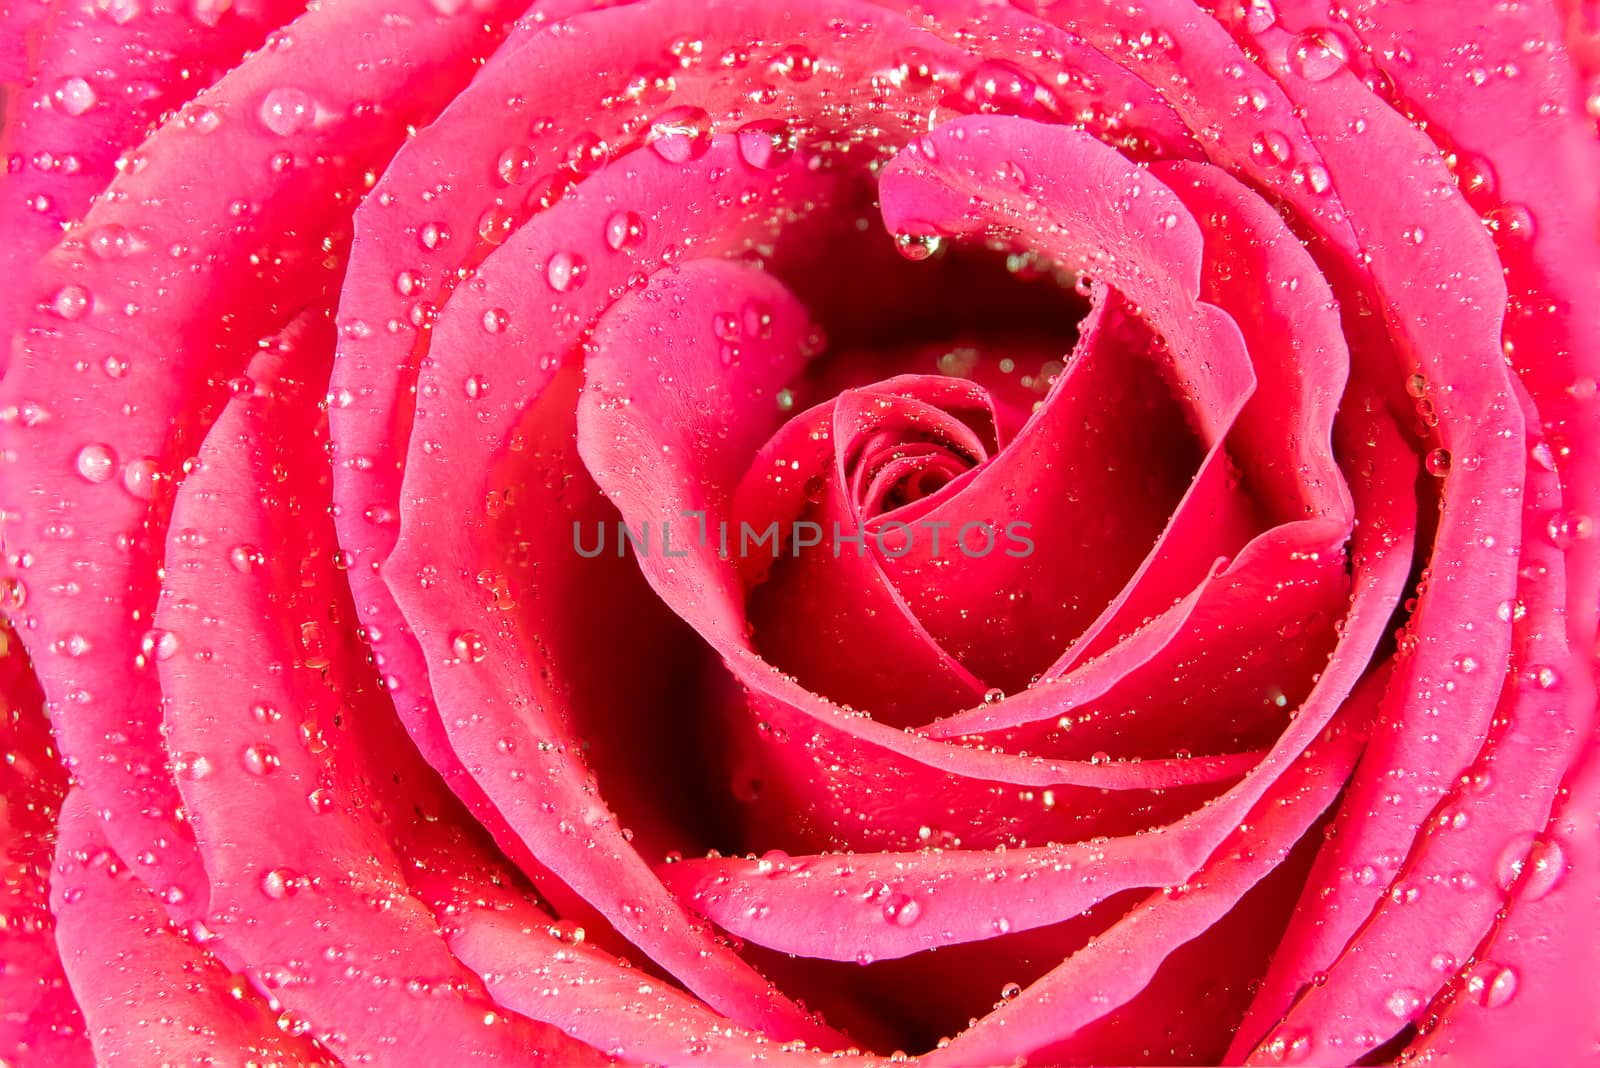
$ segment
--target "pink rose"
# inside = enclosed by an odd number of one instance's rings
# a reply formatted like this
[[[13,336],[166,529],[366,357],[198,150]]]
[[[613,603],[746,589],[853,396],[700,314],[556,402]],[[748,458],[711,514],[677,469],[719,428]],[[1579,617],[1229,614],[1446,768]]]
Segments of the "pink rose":
[[[9,1063],[874,1063],[916,1055],[930,1064],[1600,1063],[1600,752],[1594,724],[1600,435],[1600,19],[1588,4],[1226,2],[747,0],[342,0],[13,4],[0,54],[6,84],[0,472],[5,910],[0,916],[0,1058]]]

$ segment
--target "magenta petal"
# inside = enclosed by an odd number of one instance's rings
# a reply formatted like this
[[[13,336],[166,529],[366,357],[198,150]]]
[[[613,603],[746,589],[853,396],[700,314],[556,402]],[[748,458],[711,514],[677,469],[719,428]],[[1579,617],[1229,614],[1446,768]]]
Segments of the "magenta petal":
[[[1358,693],[1347,708],[1347,716],[1281,775],[1247,819],[1247,827],[1236,827],[1187,884],[1150,897],[1086,947],[925,1059],[932,1065],[1005,1062],[1035,1055],[1056,1062],[1069,1062],[1072,1039],[1078,1032],[1139,996],[1171,953],[1210,930],[1259,882],[1267,876],[1335,799],[1359,752],[1373,687],[1369,682],[1366,694]]]
[[[640,972],[619,966],[588,946],[565,944],[546,932],[518,925],[502,913],[476,909],[465,914],[452,938],[453,949],[484,978],[492,997],[507,1008],[547,1022],[592,1046],[633,1063],[784,1064],[865,1066],[880,1063],[879,1058],[815,1050],[794,1043],[777,1043],[768,1036],[739,1027],[673,987]]]
[[[394,98],[422,111],[466,81],[475,51],[488,43],[476,10],[445,18],[419,0],[403,20],[390,2],[321,7],[294,23],[298,47],[257,51],[145,142],[145,165],[120,176],[85,218],[82,238],[65,242],[37,269],[25,293],[32,312],[0,393],[0,407],[27,414],[0,424],[0,446],[14,461],[0,487],[0,506],[25,518],[7,528],[8,551],[31,553],[27,604],[19,611],[65,761],[96,770],[82,782],[120,855],[154,857],[138,873],[157,888],[179,887],[187,909],[204,908],[205,884],[188,829],[173,818],[179,795],[163,768],[157,680],[141,647],[152,611],[170,487],[227,382],[295,316],[324,300],[337,277],[321,268],[324,236],[338,235],[349,213],[336,193],[393,150],[414,111],[361,109],[363,101]],[[327,113],[327,122],[297,123],[281,134],[260,115],[285,99],[267,97],[291,86]],[[121,227],[129,256],[101,259],[92,236],[105,227]],[[95,572],[94,595],[74,597],[87,567]],[[277,170],[270,162],[285,151],[305,164]],[[408,56],[406,63],[371,64],[369,55]]]
[[[321,391],[296,384],[321,377],[303,373],[332,351],[331,335],[313,331],[295,367],[271,353],[252,364],[253,393],[231,400],[198,452],[199,464],[176,494],[164,597],[155,618],[167,740],[210,884],[208,923],[230,960],[246,966],[290,1008],[317,1024],[324,1045],[343,1059],[380,1058],[394,1042],[396,1020],[406,1019],[407,1040],[418,1055],[443,1062],[487,1054],[512,1060],[536,1055],[545,1039],[526,1026],[483,1027],[487,999],[438,937],[433,912],[404,889],[406,865],[367,806],[365,794],[383,795],[391,821],[436,803],[430,776],[392,726],[392,708],[357,642],[330,526],[307,518],[326,514],[330,497],[323,450],[326,434],[315,418]],[[437,992],[420,1004],[408,986]],[[352,974],[385,978],[386,982],[350,982]]]
[[[1393,742],[1375,740],[1352,783],[1333,837],[1304,895],[1301,914],[1256,1006],[1260,1014],[1278,1012],[1284,997],[1319,976],[1264,1039],[1254,1059],[1269,1064],[1273,1043],[1302,1040],[1308,1058],[1341,1057],[1381,1039],[1424,1013],[1437,988],[1476,953],[1523,869],[1549,848],[1534,838],[1545,827],[1559,783],[1592,720],[1593,696],[1569,691],[1572,658],[1561,616],[1565,577],[1561,553],[1540,535],[1544,517],[1561,504],[1555,475],[1531,470],[1523,504],[1522,578],[1517,592],[1524,609],[1512,622],[1517,661],[1508,669],[1462,656],[1447,668],[1454,677],[1489,670],[1505,684],[1495,710],[1496,726],[1459,785],[1438,797],[1423,792],[1417,802],[1396,803],[1396,787],[1431,745],[1432,720],[1379,722]],[[1481,963],[1460,981],[1515,984]],[[1478,990],[1479,999],[1498,1000],[1509,992]],[[1250,1040],[1242,1031],[1235,1051],[1244,1053]]]
[[[1584,79],[1582,39],[1564,38],[1560,4],[1481,5],[1464,0],[1415,5],[1366,2],[1341,10],[1342,20],[1330,26],[1323,6],[1292,0],[1279,4],[1280,22],[1308,41],[1323,33],[1353,41],[1351,64],[1373,84],[1388,88],[1397,106],[1423,122],[1438,150],[1455,156],[1457,181],[1470,205],[1489,223],[1509,289],[1503,336],[1510,361],[1531,394],[1550,445],[1562,455],[1562,495],[1567,510],[1592,517],[1600,513],[1600,483],[1594,469],[1600,452],[1600,402],[1596,402],[1595,381],[1600,372],[1600,308],[1587,281],[1600,273],[1600,242],[1582,237],[1600,230],[1600,150],[1592,104],[1600,87],[1592,66]],[[1568,555],[1568,617],[1577,646],[1586,647],[1595,635],[1600,551],[1580,545]]]
[[[41,705],[41,696],[17,636],[0,620],[0,752],[6,755],[0,763],[0,918],[0,1061],[19,1064],[36,1062],[69,1065],[92,1064],[92,1054],[84,1033],[84,1021],[62,970],[48,904],[48,886],[57,811],[66,789],[66,777],[57,760]]]
[[[23,283],[41,256],[61,239],[63,227],[82,218],[91,201],[115,176],[118,155],[142,142],[155,119],[179,107],[238,62],[245,51],[259,46],[267,33],[300,13],[305,5],[297,0],[267,0],[251,5],[61,5],[40,28],[25,89],[20,78],[0,77],[0,85],[18,86],[4,96],[4,151],[13,163],[0,178],[0,231],[6,237],[0,256],[11,284],[0,291],[0,338],[9,341],[26,309],[30,288]],[[87,235],[92,248],[109,257],[121,256],[134,236],[111,228]],[[21,27],[6,26],[3,36],[23,38]],[[10,356],[9,346],[0,347],[0,372]]]
[[[238,1055],[301,1065],[333,1065],[339,1063],[305,1038],[290,1036],[304,1030],[305,1022],[294,1015],[274,1013],[242,977],[233,976],[210,955],[169,924],[159,900],[137,880],[107,844],[86,793],[74,789],[63,804],[51,893],[62,960],[85,1018],[97,1063],[135,1065],[197,1063],[225,1050]]]

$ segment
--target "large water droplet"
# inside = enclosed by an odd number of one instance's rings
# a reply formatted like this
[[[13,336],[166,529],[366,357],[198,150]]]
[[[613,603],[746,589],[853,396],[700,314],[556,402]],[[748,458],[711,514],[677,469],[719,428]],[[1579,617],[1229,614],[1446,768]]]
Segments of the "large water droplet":
[[[546,275],[549,285],[558,292],[566,292],[582,285],[587,274],[587,266],[582,257],[575,253],[558,252],[551,256],[547,266]]]
[[[79,474],[89,482],[99,484],[107,481],[115,474],[116,456],[109,446],[97,443],[84,446],[79,452],[76,459],[76,468]]]
[[[1289,55],[1291,68],[1302,77],[1311,81],[1321,81],[1331,77],[1345,67],[1348,57],[1344,44],[1331,31],[1315,30],[1301,35],[1296,41]]]
[[[253,775],[265,777],[274,773],[281,767],[281,759],[275,747],[266,743],[257,743],[246,747],[241,754],[241,762],[246,771]]]
[[[259,116],[264,126],[271,132],[280,136],[289,136],[310,126],[316,118],[316,104],[310,95],[298,88],[280,87],[270,91],[263,97],[259,110]]]
[[[713,128],[711,117],[705,110],[697,107],[679,107],[664,112],[653,121],[647,139],[651,148],[662,158],[674,163],[684,163],[703,157],[711,148]]]
[[[921,906],[915,899],[906,894],[897,892],[889,895],[882,904],[882,914],[887,922],[898,927],[910,927],[919,920],[921,913]]]
[[[739,154],[746,163],[757,169],[770,170],[780,167],[792,157],[794,150],[792,133],[787,126],[775,120],[759,120],[742,126],[736,133]]]
[[[85,287],[73,283],[59,288],[51,299],[49,307],[52,313],[64,320],[75,321],[87,314],[90,309],[90,294]]]
[[[636,245],[643,239],[645,232],[645,223],[638,213],[631,211],[617,211],[606,220],[605,239],[608,246],[615,251]]]
[[[76,117],[86,113],[97,101],[97,96],[91,85],[82,77],[73,76],[62,79],[57,85],[51,97],[56,107],[65,114]]]
[[[487,657],[487,645],[482,637],[476,631],[466,630],[458,633],[452,638],[452,648],[456,656],[464,661],[475,663],[481,662]]]

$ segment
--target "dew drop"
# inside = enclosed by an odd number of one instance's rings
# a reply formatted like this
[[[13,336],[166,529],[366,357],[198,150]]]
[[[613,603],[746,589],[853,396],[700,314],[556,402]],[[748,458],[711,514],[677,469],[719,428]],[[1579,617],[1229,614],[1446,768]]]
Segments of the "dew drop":
[[[581,286],[585,280],[587,272],[587,266],[583,258],[575,253],[557,252],[550,258],[546,271],[546,277],[551,288],[558,292],[567,292]]]
[[[1441,448],[1435,448],[1427,453],[1424,461],[1425,467],[1429,474],[1438,477],[1445,477],[1451,469],[1451,455],[1448,450]]]
[[[521,185],[529,179],[535,155],[527,145],[515,145],[503,151],[497,161],[496,172],[501,181],[509,185]]]
[[[81,285],[70,284],[60,288],[52,297],[49,307],[52,313],[63,320],[74,321],[82,318],[90,309],[90,296],[88,290]]]
[[[443,222],[428,222],[422,226],[418,232],[418,241],[422,248],[432,251],[444,246],[450,240],[450,230]]]
[[[711,116],[703,109],[693,106],[674,108],[662,113],[652,122],[646,141],[658,156],[670,162],[679,164],[702,158],[711,148],[713,130]]]
[[[817,58],[811,50],[802,45],[791,45],[778,52],[771,64],[771,71],[796,82],[807,82],[815,75],[817,68]]]
[[[1590,517],[1558,510],[1550,515],[1546,524],[1546,532],[1552,544],[1558,549],[1564,552],[1572,548],[1575,543],[1592,538],[1594,533],[1594,522]]]
[[[475,400],[480,399],[486,395],[489,387],[486,379],[482,375],[474,374],[469,376],[464,380],[463,388],[467,398]]]
[[[644,238],[645,226],[643,219],[634,211],[618,211],[608,218],[605,225],[605,239],[608,246],[615,251],[636,245]]]
[[[921,907],[915,899],[903,893],[892,893],[885,900],[882,906],[882,914],[887,922],[896,927],[910,927],[920,919]]]
[[[1554,840],[1538,839],[1524,833],[1513,839],[1503,851],[1497,864],[1497,880],[1502,890],[1510,890],[1514,885],[1520,901],[1536,901],[1546,896],[1559,884],[1566,872],[1568,864],[1563,848]]]
[[[1405,1020],[1410,1020],[1424,1004],[1424,1000],[1420,992],[1411,988],[1402,988],[1390,994],[1385,1001],[1385,1005],[1389,1012],[1398,1019]]]
[[[253,775],[264,777],[275,773],[281,766],[281,759],[275,747],[266,743],[255,743],[245,748],[241,754],[241,762],[246,771]]]
[[[86,113],[97,101],[97,96],[91,85],[82,77],[73,76],[62,79],[57,85],[52,95],[55,106],[65,114],[76,117]]]
[[[232,567],[237,571],[244,574],[250,573],[260,566],[265,563],[265,554],[256,546],[242,543],[231,548],[229,552],[229,560]]]
[[[99,484],[107,481],[115,474],[116,456],[108,445],[95,443],[84,446],[79,452],[76,459],[76,469],[80,476],[92,483]]]
[[[1324,81],[1345,68],[1348,57],[1344,44],[1334,35],[1328,31],[1314,30],[1301,35],[1296,41],[1289,57],[1291,68],[1302,77],[1310,81]]]
[[[910,261],[917,262],[924,261],[935,255],[942,248],[943,239],[934,235],[908,233],[896,235],[895,240],[896,247],[902,257]]]
[[[740,127],[736,134],[739,155],[750,166],[759,170],[775,170],[790,160],[795,152],[792,134],[788,127],[776,120],[759,120]]]
[[[452,639],[452,648],[457,657],[464,661],[475,663],[483,662],[487,655],[487,645],[483,639],[477,632],[467,630],[457,633]]]
[[[1467,985],[1468,993],[1480,1004],[1488,1008],[1498,1008],[1510,1002],[1516,993],[1518,982],[1518,975],[1514,968],[1485,961],[1469,979]]]
[[[1271,0],[1246,0],[1245,7],[1245,24],[1247,31],[1253,34],[1259,34],[1271,28],[1277,22],[1277,14]]]
[[[507,327],[509,320],[508,312],[501,308],[492,308],[485,311],[481,320],[483,328],[486,332],[493,334],[502,333]]]
[[[281,87],[270,91],[264,96],[259,109],[259,116],[264,126],[273,133],[280,136],[290,136],[310,126],[316,117],[316,104],[306,92],[295,88]]]
[[[146,457],[130,461],[124,466],[122,480],[125,490],[133,497],[143,500],[153,499],[158,473],[157,461],[152,458]]]

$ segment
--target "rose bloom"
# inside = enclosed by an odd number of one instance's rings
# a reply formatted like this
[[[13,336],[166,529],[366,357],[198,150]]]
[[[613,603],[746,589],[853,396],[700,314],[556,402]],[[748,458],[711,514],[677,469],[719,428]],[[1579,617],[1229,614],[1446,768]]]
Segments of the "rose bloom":
[[[1587,0],[1219,0],[320,0],[16,0],[4,11],[0,449],[1,1061],[7,1065],[1072,1064],[1600,1064],[1600,753],[1594,722],[1600,492],[1600,10]]]

